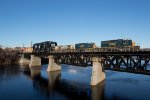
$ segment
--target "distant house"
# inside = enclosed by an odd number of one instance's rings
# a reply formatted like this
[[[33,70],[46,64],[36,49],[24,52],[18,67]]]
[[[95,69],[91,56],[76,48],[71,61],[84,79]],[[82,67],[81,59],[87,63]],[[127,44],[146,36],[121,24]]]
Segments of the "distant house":
[[[23,49],[25,48],[21,47],[16,47],[12,50],[20,51],[18,52],[23,52]]]
[[[33,49],[32,47],[25,47],[24,49],[23,47],[23,52],[26,53],[32,53]]]

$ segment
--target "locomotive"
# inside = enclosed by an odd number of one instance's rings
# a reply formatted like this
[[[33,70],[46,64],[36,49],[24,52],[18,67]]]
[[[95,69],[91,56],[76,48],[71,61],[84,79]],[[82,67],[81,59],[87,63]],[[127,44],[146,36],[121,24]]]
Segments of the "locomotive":
[[[109,50],[111,49],[115,49],[124,50],[136,51],[140,50],[140,46],[136,46],[134,41],[133,41],[130,39],[115,39],[117,40],[113,40],[101,41],[101,48],[105,48]]]

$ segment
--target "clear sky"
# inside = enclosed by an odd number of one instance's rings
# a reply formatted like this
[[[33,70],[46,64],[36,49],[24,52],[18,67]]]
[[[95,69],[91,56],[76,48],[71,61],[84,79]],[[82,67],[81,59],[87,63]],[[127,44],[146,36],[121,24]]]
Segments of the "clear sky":
[[[29,46],[31,41],[34,43],[38,42],[47,41],[56,41],[59,45],[66,44],[72,44],[82,42],[95,42],[100,47],[100,41],[105,40],[115,39],[122,38],[129,38],[140,44],[143,47],[150,48],[150,0],[0,0],[0,44],[13,47],[16,46],[21,46],[25,43],[25,46]]]

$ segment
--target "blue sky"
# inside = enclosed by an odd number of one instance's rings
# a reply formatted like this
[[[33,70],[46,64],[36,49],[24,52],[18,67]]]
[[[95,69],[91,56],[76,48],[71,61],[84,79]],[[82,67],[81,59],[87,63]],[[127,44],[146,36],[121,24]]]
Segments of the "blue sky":
[[[16,46],[22,46],[24,42],[24,44],[29,47],[31,40],[33,43],[52,40],[58,42],[59,45],[66,44],[72,44],[82,42],[95,42],[99,47],[102,40],[106,40],[122,38],[129,38],[133,40],[139,44],[143,47],[146,48],[150,47],[150,0],[0,0],[0,44],[13,47]]]

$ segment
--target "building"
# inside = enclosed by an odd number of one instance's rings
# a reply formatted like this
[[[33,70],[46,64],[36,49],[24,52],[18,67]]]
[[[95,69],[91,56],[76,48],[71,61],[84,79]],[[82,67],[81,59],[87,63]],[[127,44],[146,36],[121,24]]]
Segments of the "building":
[[[15,47],[13,50],[19,51],[21,53],[32,53],[33,49],[32,47]]]
[[[75,46],[73,45],[65,45],[64,48],[65,49],[69,50],[74,49],[75,49]]]
[[[63,46],[55,46],[55,50],[57,51],[58,50],[62,50],[63,48]]]
[[[21,54],[24,50],[24,48],[22,47],[14,47],[13,51],[14,50],[19,51]]]
[[[23,50],[24,53],[32,53],[33,49],[32,47],[24,47]]]

